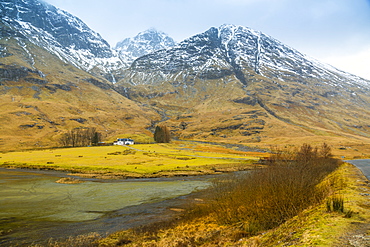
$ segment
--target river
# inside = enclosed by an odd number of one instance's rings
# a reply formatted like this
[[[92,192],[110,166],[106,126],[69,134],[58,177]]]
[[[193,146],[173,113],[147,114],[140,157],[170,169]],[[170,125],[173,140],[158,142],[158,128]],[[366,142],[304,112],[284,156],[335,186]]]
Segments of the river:
[[[168,207],[175,207],[190,193],[207,188],[213,176],[203,176],[179,178],[135,179],[118,180],[82,179],[84,183],[74,184],[61,184],[55,182],[62,177],[70,177],[66,173],[51,171],[41,171],[18,169],[8,169],[0,168],[0,246],[8,246],[14,244],[28,245],[32,243],[43,243],[51,238],[57,239],[95,232],[102,234],[111,233],[116,231],[146,224],[166,216],[171,217]]]

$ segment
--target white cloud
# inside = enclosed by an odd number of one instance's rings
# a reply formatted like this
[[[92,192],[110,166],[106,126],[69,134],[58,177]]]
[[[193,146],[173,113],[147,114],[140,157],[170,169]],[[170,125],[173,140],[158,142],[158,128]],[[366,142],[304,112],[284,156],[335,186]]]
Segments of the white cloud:
[[[333,66],[346,72],[348,72],[364,78],[370,80],[370,46],[356,53],[343,56],[337,55],[339,56],[333,56],[322,59],[323,61],[332,65]]]

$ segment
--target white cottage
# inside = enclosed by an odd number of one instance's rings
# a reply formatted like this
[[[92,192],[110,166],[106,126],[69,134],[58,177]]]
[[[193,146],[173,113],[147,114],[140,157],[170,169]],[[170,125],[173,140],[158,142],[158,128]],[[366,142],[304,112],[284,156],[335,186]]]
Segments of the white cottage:
[[[117,145],[132,145],[134,144],[134,140],[127,138],[118,138],[117,141],[116,141],[112,144]]]

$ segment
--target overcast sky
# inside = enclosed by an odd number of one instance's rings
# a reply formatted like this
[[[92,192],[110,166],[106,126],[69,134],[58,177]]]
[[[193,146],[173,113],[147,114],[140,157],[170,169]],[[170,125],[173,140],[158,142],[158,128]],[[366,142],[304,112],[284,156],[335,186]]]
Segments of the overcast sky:
[[[43,0],[78,17],[91,28],[98,33],[114,47],[116,43],[128,37],[132,37],[140,32],[153,27],[168,34],[178,42],[191,36],[205,31],[212,27],[217,27],[223,24],[232,24],[245,26],[260,31],[273,37],[305,54],[332,65],[345,71],[370,79],[370,0]]]

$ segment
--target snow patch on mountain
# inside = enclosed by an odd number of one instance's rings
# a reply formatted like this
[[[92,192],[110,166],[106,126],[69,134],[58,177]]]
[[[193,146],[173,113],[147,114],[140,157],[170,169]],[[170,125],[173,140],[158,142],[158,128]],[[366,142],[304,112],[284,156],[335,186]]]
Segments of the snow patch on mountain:
[[[245,73],[252,70],[259,75],[284,81],[295,76],[309,80],[314,80],[333,85],[342,84],[370,87],[370,82],[359,77],[342,71],[307,56],[271,37],[263,33],[246,27],[233,25],[223,25],[217,28],[211,28],[205,32],[191,37],[177,44],[174,40],[164,33],[153,29],[147,30],[132,38],[127,38],[117,44],[114,49],[97,33],[92,30],[78,18],[64,11],[44,2],[37,0],[0,0],[0,19],[2,24],[17,34],[17,40],[20,44],[22,39],[26,39],[56,55],[63,61],[71,64],[88,72],[95,73],[103,76],[112,82],[116,81],[116,74],[121,79],[125,77],[133,77],[132,73],[158,73],[162,79],[181,76],[175,74],[180,73],[182,78],[187,73],[198,76],[203,79],[211,79],[220,78],[234,73],[242,83],[246,84]],[[30,54],[31,59],[38,54]],[[150,75],[144,77],[150,78]]]

